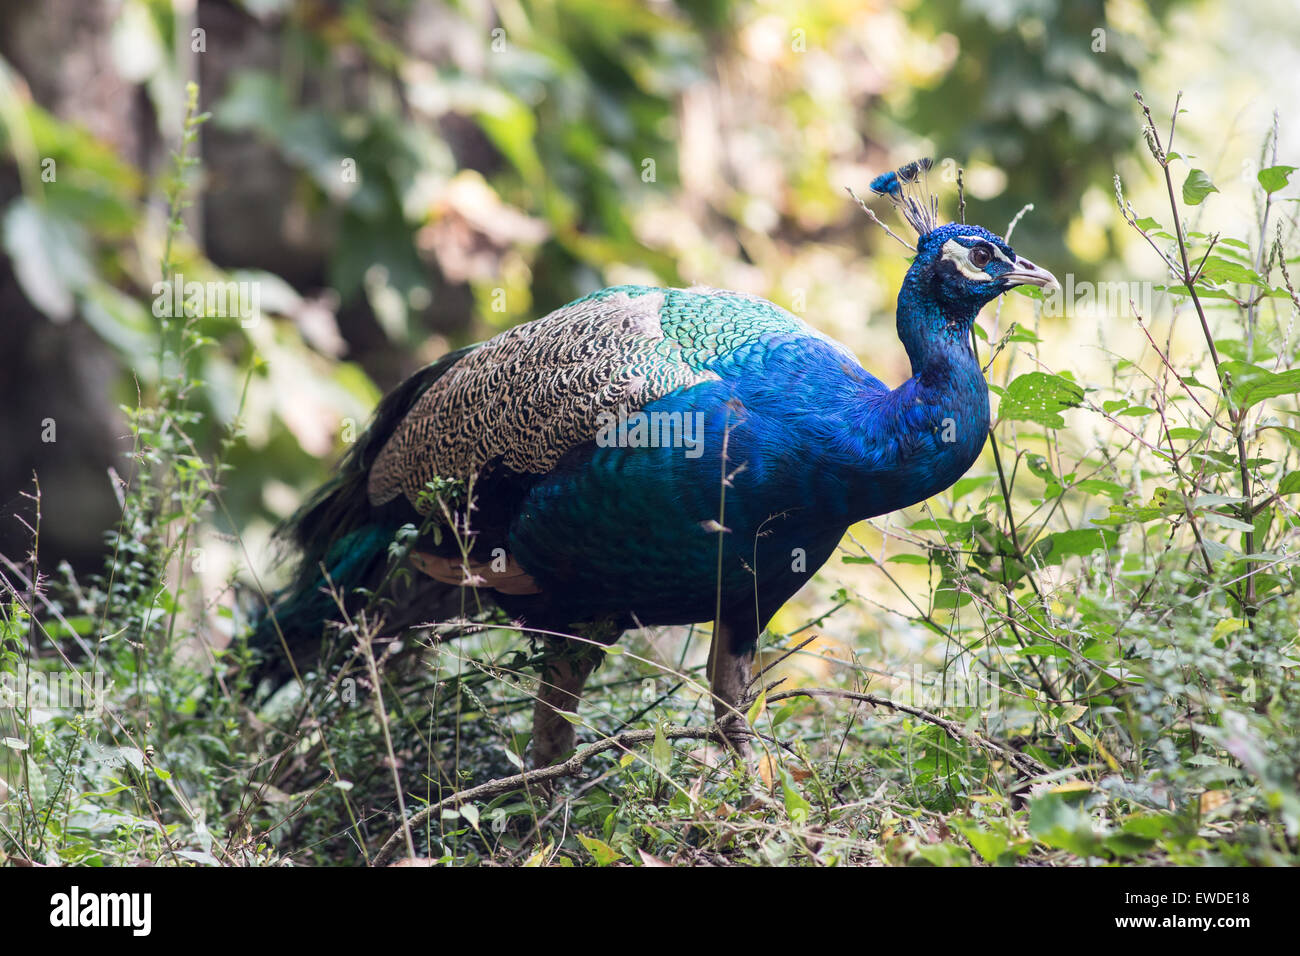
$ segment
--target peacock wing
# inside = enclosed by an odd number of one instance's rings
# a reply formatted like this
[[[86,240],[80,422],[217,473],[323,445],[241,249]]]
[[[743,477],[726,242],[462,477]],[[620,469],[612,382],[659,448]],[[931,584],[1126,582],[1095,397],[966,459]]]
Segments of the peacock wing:
[[[673,392],[727,375],[727,363],[744,351],[774,340],[807,336],[829,341],[787,311],[756,297],[708,289],[666,289],[626,286],[601,290],[538,319],[504,332],[469,352],[427,388],[388,437],[369,470],[368,493],[372,505],[381,506],[402,496],[417,507],[422,489],[435,478],[470,480],[488,468],[502,467],[520,475],[545,475],[570,448],[596,439],[604,415],[635,411]]]

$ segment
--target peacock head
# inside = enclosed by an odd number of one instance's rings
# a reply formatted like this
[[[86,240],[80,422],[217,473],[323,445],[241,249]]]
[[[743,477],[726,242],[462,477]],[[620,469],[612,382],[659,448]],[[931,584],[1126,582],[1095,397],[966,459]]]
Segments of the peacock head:
[[[1045,289],[1060,288],[1053,274],[1015,252],[1001,237],[979,226],[952,223],[934,228],[918,237],[917,255],[909,271],[915,273],[921,287],[928,288],[937,299],[951,307],[969,306],[975,310],[1017,285],[1033,285]]]
[[[982,227],[957,223],[938,225],[938,201],[928,190],[924,177],[931,165],[930,160],[920,160],[879,176],[871,184],[872,191],[888,198],[917,233],[916,255],[905,281],[904,295],[928,297],[951,318],[972,322],[981,307],[1017,285],[1032,285],[1049,290],[1059,288],[1059,283],[1051,273],[1016,253],[1004,239]]]

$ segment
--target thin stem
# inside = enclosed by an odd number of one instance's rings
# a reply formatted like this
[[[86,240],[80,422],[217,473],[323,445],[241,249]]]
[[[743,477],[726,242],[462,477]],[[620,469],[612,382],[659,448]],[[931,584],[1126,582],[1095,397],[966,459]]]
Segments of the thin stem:
[[[1215,370],[1233,429],[1237,451],[1239,475],[1244,499],[1240,511],[1242,520],[1252,525],[1252,530],[1244,532],[1246,553],[1255,554],[1255,537],[1253,527],[1252,486],[1244,434],[1245,411],[1237,408],[1232,399],[1232,382],[1230,373],[1223,371],[1215,340],[1204,309],[1195,287],[1196,275],[1191,268],[1186,239],[1182,227],[1180,212],[1174,188],[1167,150],[1162,144],[1150,110],[1138,92],[1135,96],[1147,120],[1147,132],[1151,142],[1153,154],[1162,170],[1171,209],[1182,270],[1178,277],[1187,289],[1198,318]],[[1244,612],[1252,623],[1256,609],[1256,594],[1253,568],[1248,566],[1245,582]],[[1172,147],[1181,97],[1181,90],[1174,101],[1167,144]]]

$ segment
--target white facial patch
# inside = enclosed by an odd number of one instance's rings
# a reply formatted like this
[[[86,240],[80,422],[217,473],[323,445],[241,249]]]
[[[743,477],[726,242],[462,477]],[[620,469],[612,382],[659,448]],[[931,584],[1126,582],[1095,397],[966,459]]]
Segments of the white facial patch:
[[[976,281],[991,281],[992,277],[982,268],[973,264],[970,260],[971,248],[954,238],[945,242],[942,248],[942,257],[952,262],[959,272],[967,278]],[[973,242],[984,242],[995,258],[1013,267],[1014,263],[995,245],[977,236],[966,236],[958,238]]]

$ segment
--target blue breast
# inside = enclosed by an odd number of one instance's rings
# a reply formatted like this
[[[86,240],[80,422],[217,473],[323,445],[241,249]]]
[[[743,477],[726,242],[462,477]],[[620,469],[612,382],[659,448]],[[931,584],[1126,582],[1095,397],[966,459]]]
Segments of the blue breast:
[[[974,459],[987,431],[987,395],[981,424],[977,404],[949,429],[966,450],[943,438],[948,409],[936,406],[924,388],[892,393],[829,341],[791,335],[732,352],[712,367],[721,378],[676,391],[643,408],[647,423],[683,423],[678,444],[638,447],[592,443],[573,450],[530,492],[510,533],[510,552],[544,588],[545,615],[559,622],[630,612],[642,624],[689,623],[713,618],[718,607],[751,606],[762,623],[826,561],[851,523],[908,505],[950,484]],[[519,607],[537,618],[540,607]],[[715,530],[719,516],[727,532]]]

